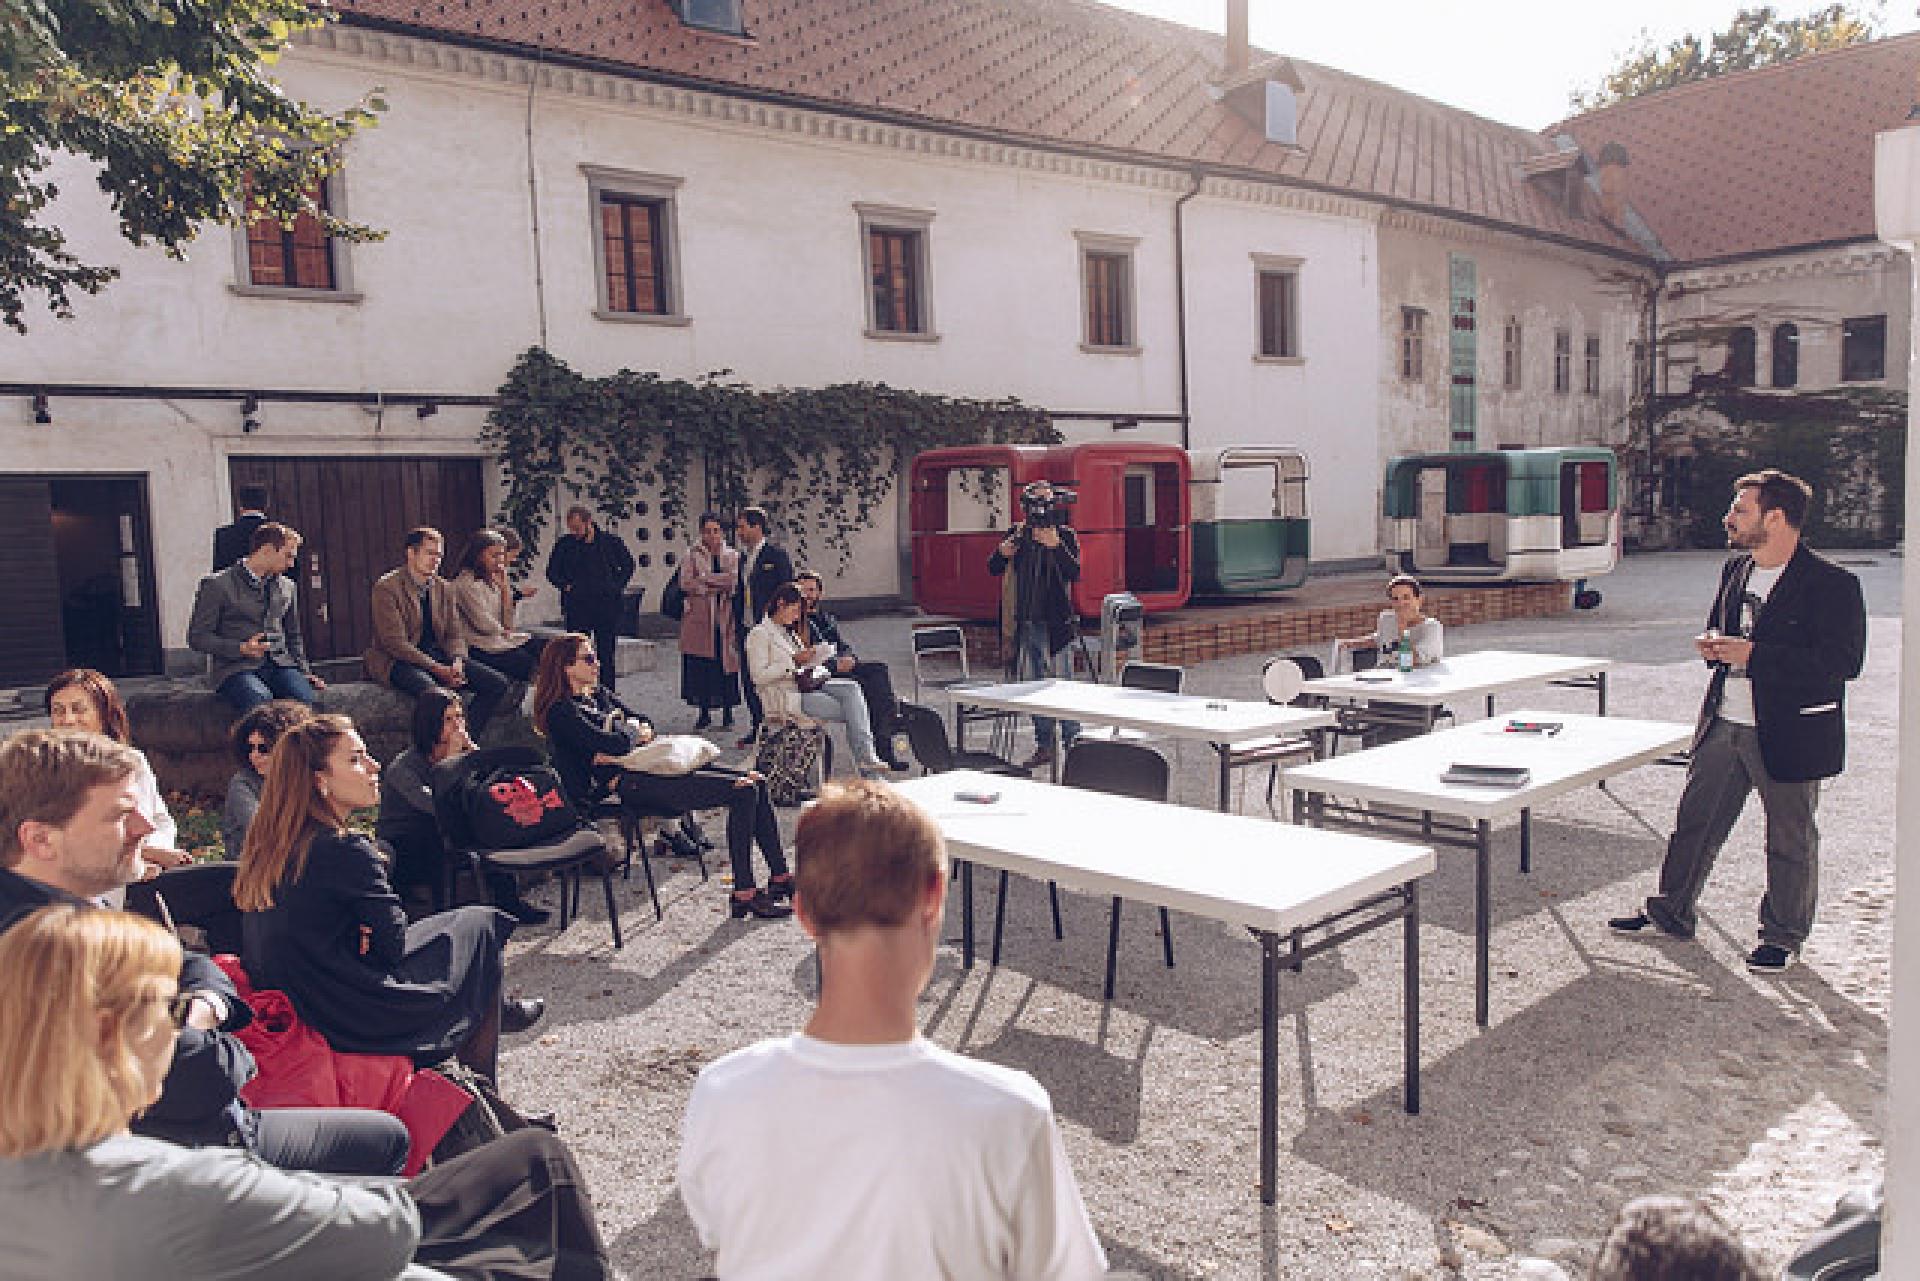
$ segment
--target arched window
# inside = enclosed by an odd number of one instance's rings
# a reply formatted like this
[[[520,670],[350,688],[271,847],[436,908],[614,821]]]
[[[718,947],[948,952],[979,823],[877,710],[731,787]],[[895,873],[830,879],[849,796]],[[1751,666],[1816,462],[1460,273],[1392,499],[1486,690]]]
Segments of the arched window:
[[[1775,327],[1772,336],[1772,367],[1771,386],[1778,388],[1790,388],[1797,385],[1798,369],[1798,326],[1788,321]]]
[[[1727,359],[1724,372],[1727,382],[1734,386],[1752,386],[1756,377],[1756,354],[1757,338],[1755,330],[1748,325],[1733,329],[1729,337]]]

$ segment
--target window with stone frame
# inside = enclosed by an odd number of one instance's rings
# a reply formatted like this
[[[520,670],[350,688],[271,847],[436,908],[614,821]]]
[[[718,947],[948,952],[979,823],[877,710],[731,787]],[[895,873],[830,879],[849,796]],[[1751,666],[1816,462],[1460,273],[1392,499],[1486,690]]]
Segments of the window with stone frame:
[[[1404,382],[1424,382],[1424,365],[1427,312],[1423,308],[1404,306],[1400,309],[1400,376]]]
[[[1774,327],[1772,335],[1771,368],[1770,385],[1776,388],[1794,388],[1798,382],[1799,352],[1799,330],[1797,324],[1789,321]]]
[[[318,214],[334,211],[336,176],[317,183],[308,191],[316,211],[303,211],[288,225],[271,216],[252,213],[252,182],[250,177],[243,182],[243,196],[250,214],[245,223],[245,285],[260,289],[328,293],[340,290],[335,238],[330,235]]]
[[[1557,394],[1569,394],[1571,389],[1571,335],[1569,330],[1561,329],[1555,331],[1554,340],[1553,371],[1553,391]]]
[[[1584,345],[1584,375],[1583,390],[1585,394],[1592,396],[1599,395],[1601,388],[1602,347],[1600,337],[1591,335],[1586,337]]]
[[[1298,325],[1299,263],[1255,259],[1260,263],[1256,275],[1256,299],[1258,318],[1258,356],[1270,359],[1293,359],[1302,355]]]
[[[1757,334],[1752,326],[1738,326],[1729,334],[1724,372],[1727,383],[1736,387],[1749,387],[1755,384],[1757,371]]]
[[[866,336],[878,339],[932,339],[934,335],[931,299],[929,237],[932,214],[926,211],[858,204],[865,281]]]
[[[1841,379],[1848,382],[1881,380],[1885,378],[1886,332],[1886,315],[1845,318],[1842,328]]]
[[[1522,325],[1518,318],[1510,316],[1505,322],[1503,336],[1503,387],[1508,390],[1520,390],[1523,384],[1524,337]]]

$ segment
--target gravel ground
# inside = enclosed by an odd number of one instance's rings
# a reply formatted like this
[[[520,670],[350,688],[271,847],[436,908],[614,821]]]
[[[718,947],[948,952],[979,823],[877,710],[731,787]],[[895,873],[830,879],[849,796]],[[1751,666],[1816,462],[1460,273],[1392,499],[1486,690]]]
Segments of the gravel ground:
[[[965,973],[947,948],[923,1000],[925,1031],[943,1045],[1032,1072],[1050,1090],[1090,1211],[1114,1266],[1152,1277],[1579,1277],[1615,1211],[1631,1196],[1663,1191],[1707,1198],[1774,1267],[1825,1218],[1840,1193],[1881,1173],[1899,653],[1899,561],[1879,553],[1845,556],[1866,583],[1871,616],[1868,666],[1850,701],[1850,768],[1822,798],[1824,870],[1819,919],[1800,966],[1773,980],[1745,972],[1763,874],[1757,806],[1742,820],[1705,895],[1698,942],[1664,945],[1612,937],[1603,920],[1649,891],[1683,778],[1681,770],[1649,766],[1537,813],[1534,873],[1517,873],[1517,828],[1496,829],[1491,1027],[1472,1023],[1472,858],[1445,850],[1422,899],[1423,1114],[1400,1111],[1398,931],[1376,931],[1282,978],[1279,1204],[1257,1203],[1258,953],[1246,934],[1175,914],[1176,969],[1163,969],[1151,912],[1126,917],[1117,999],[1101,1002],[1105,903],[1063,894],[1067,940],[1053,941],[1040,886],[1014,880],[1003,965]],[[617,1264],[631,1278],[700,1276],[708,1266],[673,1185],[679,1122],[696,1072],[716,1055],[803,1022],[814,982],[809,949],[792,923],[731,923],[724,912],[725,858],[713,854],[711,884],[684,862],[657,859],[666,919],[656,924],[638,881],[620,892],[628,946],[616,954],[597,903],[567,933],[529,929],[511,945],[510,986],[549,999],[547,1020],[507,1048],[503,1071],[508,1096],[560,1113],[562,1132],[583,1160]],[[1691,721],[1704,681],[1689,646],[1716,580],[1717,552],[1638,556],[1601,581],[1606,603],[1596,612],[1452,630],[1453,649],[1516,648],[1611,656],[1614,714]],[[672,732],[690,729],[670,645],[658,672],[623,679],[622,693]],[[904,617],[850,624],[865,653],[891,661],[902,693],[911,689]],[[1258,698],[1258,657],[1194,666],[1189,690]],[[1211,805],[1212,757],[1191,745],[1175,753],[1179,800]],[[1590,694],[1544,689],[1515,696],[1534,706],[1591,710]]]

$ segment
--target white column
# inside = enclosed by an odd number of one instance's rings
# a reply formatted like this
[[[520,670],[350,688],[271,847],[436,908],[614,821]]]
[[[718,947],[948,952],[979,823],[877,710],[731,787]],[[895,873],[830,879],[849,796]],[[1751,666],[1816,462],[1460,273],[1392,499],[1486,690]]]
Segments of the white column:
[[[1880,1276],[1920,1278],[1920,734],[1905,734],[1905,709],[1920,707],[1920,644],[1903,644],[1909,636],[1920,637],[1920,547],[1917,543],[1904,560],[1900,694],[1902,707],[1896,815],[1896,885],[1889,1026],[1887,1176]],[[1920,240],[1920,125],[1880,133],[1876,140],[1875,190],[1877,233],[1884,240],[1903,246],[1911,258]],[[1920,530],[1920,449],[1914,448],[1914,415],[1910,402],[1906,459],[1906,531]],[[1909,338],[1909,386],[1920,390],[1920,351]],[[1910,314],[1920,315],[1920,291],[1910,279]]]

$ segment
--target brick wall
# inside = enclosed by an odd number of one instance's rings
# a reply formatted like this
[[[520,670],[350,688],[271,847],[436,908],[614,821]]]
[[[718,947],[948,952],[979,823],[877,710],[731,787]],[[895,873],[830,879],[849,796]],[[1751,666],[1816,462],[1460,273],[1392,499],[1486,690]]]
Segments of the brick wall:
[[[1373,602],[1321,607],[1283,600],[1268,607],[1191,608],[1148,617],[1140,657],[1147,661],[1186,665],[1251,653],[1264,654],[1323,648],[1336,636],[1357,636],[1373,632],[1382,605]],[[1572,610],[1572,584],[1560,582],[1460,588],[1430,587],[1426,594],[1429,612],[1449,628],[1526,617],[1544,617]],[[967,623],[970,666],[982,675],[1001,669],[999,628],[994,623]]]

